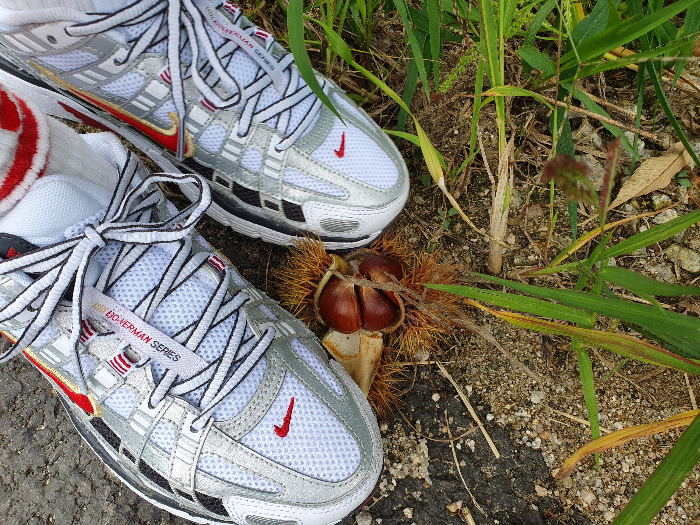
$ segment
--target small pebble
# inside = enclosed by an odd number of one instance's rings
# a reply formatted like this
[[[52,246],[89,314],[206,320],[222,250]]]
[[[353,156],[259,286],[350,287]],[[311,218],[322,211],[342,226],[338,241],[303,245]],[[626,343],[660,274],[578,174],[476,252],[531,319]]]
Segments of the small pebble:
[[[545,396],[543,391],[537,390],[533,390],[535,391],[532,391],[530,399],[532,403],[537,404],[541,403],[543,401]]]
[[[535,490],[538,497],[543,497],[547,496],[548,492],[547,489],[539,485],[535,485]]]
[[[461,509],[463,504],[461,499],[458,501],[453,502],[455,503],[451,503],[447,506],[447,510],[448,510],[454,514],[456,512],[460,509]]]
[[[675,264],[677,258],[680,267],[692,273],[696,273],[700,272],[700,253],[694,251],[678,245],[673,245],[666,249],[666,255],[671,262]]]
[[[585,487],[581,489],[579,494],[581,499],[586,503],[586,504],[591,505],[596,498],[595,494],[594,494],[589,488]]]
[[[439,393],[434,393],[432,396],[432,400],[437,403],[440,399],[440,397]]]
[[[652,222],[656,224],[663,224],[675,219],[679,216],[675,209],[669,209],[659,214],[652,219]]]
[[[672,201],[667,195],[663,194],[656,194],[652,196],[652,201],[655,212],[656,211],[671,205]]]
[[[412,519],[413,515],[413,508],[404,508],[403,511],[404,516],[409,519]]]
[[[372,525],[372,518],[371,514],[367,511],[363,511],[359,513],[358,513],[356,517],[356,524],[359,525]]]

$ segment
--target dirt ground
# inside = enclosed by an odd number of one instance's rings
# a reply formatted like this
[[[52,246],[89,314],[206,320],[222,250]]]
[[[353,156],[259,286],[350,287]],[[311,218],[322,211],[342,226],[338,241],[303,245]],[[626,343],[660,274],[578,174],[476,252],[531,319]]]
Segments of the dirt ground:
[[[525,375],[493,346],[465,330],[455,331],[437,356],[476,410],[494,449],[472,419],[454,387],[433,364],[406,365],[403,402],[380,426],[385,442],[385,463],[379,490],[362,512],[345,520],[343,525],[468,523],[469,514],[477,524],[609,524],[649,476],[679,436],[678,430],[638,440],[601,455],[598,470],[592,457],[583,460],[571,477],[557,482],[553,476],[566,458],[591,439],[576,360],[567,340],[522,330],[474,310],[466,311],[521,362],[542,378],[539,383]],[[2,367],[0,439],[0,514],[8,525],[31,523],[173,524],[185,522],[147,504],[119,483],[81,442],[47,384],[27,362],[18,359]],[[518,137],[515,170],[516,178],[504,258],[504,276],[517,279],[523,269],[543,265],[571,241],[565,202],[558,193],[554,202],[559,219],[546,253],[549,213],[549,190],[538,179],[549,151],[546,107],[519,99],[509,106],[509,117]],[[602,432],[655,421],[694,408],[700,389],[700,379],[633,361],[620,366],[622,358],[604,351],[591,352]],[[445,261],[463,264],[465,283],[471,279],[466,271],[485,272],[487,245],[482,236],[455,216],[447,226],[439,214],[450,209],[440,190],[420,182],[426,170],[417,147],[402,144],[413,182],[407,208],[392,228],[417,250],[438,250]],[[468,153],[475,67],[468,67],[440,100],[428,102],[419,85],[412,108],[434,144],[450,163],[459,165]],[[201,227],[210,242],[232,260],[244,276],[265,291],[273,292],[273,272],[285,263],[287,249],[248,239],[205,219]],[[621,258],[615,264],[667,282],[697,285],[700,274],[682,269],[666,250],[675,244],[700,253],[700,223],[671,239]],[[698,208],[684,187],[672,182],[669,186],[618,208],[611,221],[681,201],[671,214],[631,222],[615,231],[613,242]],[[491,188],[482,159],[477,158],[460,182],[460,204],[479,228],[487,228]],[[582,87],[610,103],[611,114],[630,126],[631,120],[612,106],[630,111],[636,92],[636,74],[619,70],[614,76],[590,78]],[[653,523],[662,524],[700,524],[700,470],[697,466]],[[605,143],[612,138],[597,122],[578,117],[571,120],[577,154],[593,168],[600,168],[605,159]],[[643,127],[657,134],[658,142],[646,141],[641,157],[654,155],[676,141],[664,117],[650,113],[656,99],[652,89],[645,91]],[[379,51],[393,57],[401,56],[403,43],[396,36],[400,23],[378,11],[374,43]],[[699,152],[696,122],[700,98],[670,90],[670,99]],[[383,126],[395,130],[397,109],[382,96],[364,108]],[[485,150],[493,170],[497,142],[492,107],[483,110],[481,124]],[[348,91],[366,93],[371,87],[355,74],[340,71],[332,78]],[[507,60],[508,81],[519,86],[525,81],[513,53]],[[441,70],[448,72],[458,61],[464,48],[448,45]],[[571,275],[527,281],[545,286],[572,287]],[[679,299],[668,302],[674,310],[698,316],[698,304]],[[404,81],[406,67],[400,60],[387,82],[398,90]],[[579,221],[582,233],[593,227],[590,209],[579,207]],[[630,171],[627,159],[618,177],[614,195]],[[280,17],[273,7],[265,19],[280,28]],[[610,320],[601,320],[599,328],[606,329]],[[450,446],[449,435],[459,438]]]

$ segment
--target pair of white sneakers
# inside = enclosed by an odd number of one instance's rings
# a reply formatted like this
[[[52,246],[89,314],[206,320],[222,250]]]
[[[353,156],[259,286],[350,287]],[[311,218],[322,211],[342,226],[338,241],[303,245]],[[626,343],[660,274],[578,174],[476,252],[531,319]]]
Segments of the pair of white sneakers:
[[[329,360],[315,336],[300,322],[243,279],[193,228],[205,212],[245,233],[285,244],[301,231],[316,231],[331,248],[347,248],[370,243],[395,218],[406,200],[408,181],[405,165],[386,135],[327,79],[318,78],[345,121],[345,126],[311,94],[290,58],[269,33],[247,22],[235,5],[185,0],[141,0],[97,13],[63,7],[19,12],[0,8],[0,80],[9,88],[0,93],[0,166],[5,176],[0,186],[0,331],[17,344],[0,359],[7,360],[22,352],[53,385],[78,431],[110,469],[142,497],[174,514],[201,523],[236,523],[250,525],[299,525],[335,523],[368,500],[382,469],[382,446],[374,415],[361,392],[338,363]],[[111,129],[130,139],[163,166],[201,174],[152,175],[110,134],[79,135],[42,115],[41,110]],[[194,203],[181,213],[165,199],[156,182],[178,183]]]

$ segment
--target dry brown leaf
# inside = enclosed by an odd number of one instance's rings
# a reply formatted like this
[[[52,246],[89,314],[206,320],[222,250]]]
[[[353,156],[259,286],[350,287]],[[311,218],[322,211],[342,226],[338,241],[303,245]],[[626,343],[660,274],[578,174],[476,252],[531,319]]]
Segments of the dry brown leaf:
[[[654,423],[635,426],[622,429],[595,440],[582,447],[566,460],[555,476],[558,480],[568,477],[575,469],[577,463],[586,456],[597,452],[601,452],[616,447],[620,446],[632,440],[652,435],[683,426],[687,426],[700,414],[700,410],[691,410]]]
[[[667,186],[675,175],[692,160],[680,141],[671,147],[668,151],[661,156],[651,158],[642,163],[633,174],[623,185],[615,200],[609,205],[611,209],[636,197],[647,194],[653,191]]]

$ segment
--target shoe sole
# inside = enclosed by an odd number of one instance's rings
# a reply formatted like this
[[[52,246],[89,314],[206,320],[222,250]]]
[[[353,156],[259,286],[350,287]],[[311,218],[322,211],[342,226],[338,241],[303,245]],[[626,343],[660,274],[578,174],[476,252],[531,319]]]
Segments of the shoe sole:
[[[177,173],[189,173],[194,172],[206,179],[212,178],[199,173],[192,166],[195,162],[179,166],[174,158],[169,158],[165,155],[161,146],[138,133],[130,126],[119,121],[107,113],[85,106],[74,97],[18,68],[6,58],[0,55],[0,82],[33,102],[45,113],[68,120],[115,132],[130,142],[157,164],[164,172]],[[206,213],[214,220],[244,235],[279,245],[294,245],[296,239],[304,235],[317,235],[303,230],[295,230],[287,225],[275,222],[258,216],[242,208],[235,207],[221,197],[213,189],[211,205]],[[352,239],[321,236],[321,240],[328,251],[341,251],[355,249],[369,244],[384,233],[396,219],[376,234]],[[182,185],[182,192],[190,199],[196,199],[199,191],[194,184]]]

